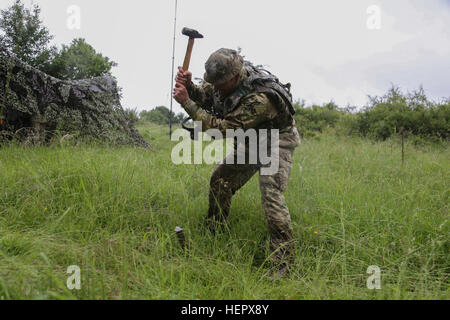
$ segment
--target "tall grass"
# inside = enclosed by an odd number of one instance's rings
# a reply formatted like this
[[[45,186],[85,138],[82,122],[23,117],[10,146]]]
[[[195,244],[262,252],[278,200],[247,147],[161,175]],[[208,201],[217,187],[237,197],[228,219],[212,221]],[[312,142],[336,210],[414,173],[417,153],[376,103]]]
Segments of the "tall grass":
[[[234,196],[229,230],[214,237],[201,227],[208,208],[209,178],[214,165],[173,165],[170,158],[173,142],[169,142],[167,128],[146,125],[138,128],[158,152],[127,147],[115,148],[85,145],[41,147],[5,146],[0,149],[0,299],[317,299],[450,299],[449,272],[449,149],[407,146],[406,161],[402,167],[400,146],[393,140],[377,143],[357,138],[324,135],[303,142],[296,152],[286,198],[290,210],[297,243],[295,269],[289,277],[278,281],[267,279],[268,236],[256,176]],[[381,267],[381,290],[370,290],[366,288],[367,269],[371,264]],[[68,291],[66,268],[77,264],[81,269],[81,290]],[[183,226],[191,249],[188,256],[179,246],[174,231],[175,226]]]

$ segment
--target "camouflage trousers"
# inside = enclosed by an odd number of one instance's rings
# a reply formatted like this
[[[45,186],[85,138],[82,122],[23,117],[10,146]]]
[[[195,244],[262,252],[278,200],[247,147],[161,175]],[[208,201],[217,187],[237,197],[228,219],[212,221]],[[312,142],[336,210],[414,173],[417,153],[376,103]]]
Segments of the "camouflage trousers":
[[[243,186],[247,183],[256,172],[259,172],[259,184],[263,206],[270,238],[271,261],[276,264],[283,263],[292,263],[294,247],[293,231],[291,225],[291,219],[284,195],[287,187],[291,169],[294,150],[300,143],[300,138],[296,127],[290,127],[287,132],[280,131],[279,138],[279,169],[274,175],[262,175],[261,172],[262,165],[256,164],[227,164],[229,159],[236,156],[234,152],[230,153],[213,172],[210,182],[209,204],[209,208],[206,225],[214,234],[218,226],[222,227],[226,224],[230,211],[231,203],[233,195]]]

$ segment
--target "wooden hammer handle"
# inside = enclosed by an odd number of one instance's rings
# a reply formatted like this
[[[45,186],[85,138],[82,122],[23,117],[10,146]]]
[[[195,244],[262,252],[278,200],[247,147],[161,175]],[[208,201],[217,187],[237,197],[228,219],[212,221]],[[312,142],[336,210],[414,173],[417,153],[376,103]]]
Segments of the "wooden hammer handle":
[[[190,38],[188,42],[188,45],[186,54],[185,59],[183,65],[183,69],[184,71],[188,71],[190,63],[192,52],[194,44],[195,39],[194,38]]]

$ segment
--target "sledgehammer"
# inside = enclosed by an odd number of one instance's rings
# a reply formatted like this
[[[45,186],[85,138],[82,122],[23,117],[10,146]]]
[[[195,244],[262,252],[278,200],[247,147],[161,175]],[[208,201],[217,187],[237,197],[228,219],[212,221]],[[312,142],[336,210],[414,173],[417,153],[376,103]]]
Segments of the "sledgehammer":
[[[201,34],[196,30],[188,28],[187,29],[186,27],[182,29],[182,34],[189,37],[188,45],[185,58],[183,65],[183,69],[184,71],[188,71],[190,63],[193,48],[195,39],[199,39],[203,38],[203,35]]]

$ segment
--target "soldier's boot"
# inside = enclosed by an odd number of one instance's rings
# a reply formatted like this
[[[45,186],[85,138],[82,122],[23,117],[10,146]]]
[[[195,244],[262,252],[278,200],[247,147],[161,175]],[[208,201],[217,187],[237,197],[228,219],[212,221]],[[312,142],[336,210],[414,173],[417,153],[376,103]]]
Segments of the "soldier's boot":
[[[269,277],[275,279],[284,277],[288,276],[293,267],[294,259],[294,240],[282,243],[278,248],[274,248],[271,241],[271,246],[270,268]]]
[[[223,231],[226,229],[227,222],[230,210],[233,193],[231,186],[231,181],[227,179],[222,175],[218,174],[224,170],[216,170],[211,177],[209,197],[209,207],[208,214],[205,221],[205,227],[209,229],[214,236],[218,230]]]
[[[225,231],[227,225],[230,208],[231,198],[224,197],[212,190],[210,190],[209,201],[210,205],[209,206],[208,214],[205,220],[205,226],[214,236],[217,231]]]
[[[282,264],[278,266],[272,266],[269,272],[266,277],[272,280],[278,280],[282,278],[286,277],[289,275],[290,269],[288,265],[283,263],[284,264]]]
[[[205,225],[214,235],[217,230],[225,230],[230,212],[232,197],[259,169],[256,165],[226,164],[226,157],[219,166],[214,171],[211,177],[210,183],[209,204],[208,214],[205,221]]]

